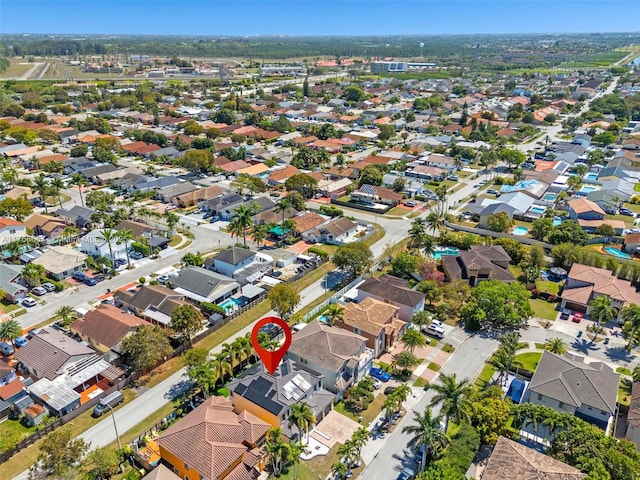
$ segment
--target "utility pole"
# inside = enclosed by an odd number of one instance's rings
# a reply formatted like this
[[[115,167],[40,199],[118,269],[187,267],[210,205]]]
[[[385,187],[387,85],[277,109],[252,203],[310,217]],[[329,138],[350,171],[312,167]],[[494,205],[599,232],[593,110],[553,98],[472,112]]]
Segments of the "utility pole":
[[[122,447],[120,439],[117,428],[116,421],[113,408],[109,405],[107,405],[110,409],[114,427],[115,432],[119,450],[122,450]]]

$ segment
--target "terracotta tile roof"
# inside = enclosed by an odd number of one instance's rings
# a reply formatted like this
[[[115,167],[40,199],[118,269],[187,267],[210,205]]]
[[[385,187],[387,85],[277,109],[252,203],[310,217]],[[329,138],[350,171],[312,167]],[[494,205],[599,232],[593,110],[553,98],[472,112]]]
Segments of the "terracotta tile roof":
[[[640,233],[631,233],[626,235],[624,239],[624,243],[625,245],[629,244],[640,243]]]
[[[14,219],[7,217],[0,217],[0,228],[4,228],[10,226],[24,226],[24,223],[18,221]]]
[[[242,168],[236,170],[236,174],[245,174],[251,176],[257,175],[268,171],[268,167],[262,163],[259,163]]]
[[[406,323],[396,318],[399,308],[373,298],[367,297],[359,303],[347,303],[343,312],[343,319],[341,323],[358,328],[363,332],[376,336],[386,327],[390,326],[396,329],[401,330]]]
[[[0,399],[5,401],[9,399],[24,389],[26,385],[19,379],[17,378],[5,385],[0,387]]]
[[[217,197],[224,194],[227,191],[217,185],[213,185],[211,186],[191,191],[183,194],[176,197],[177,201],[183,204],[195,203]]]
[[[108,305],[101,305],[98,309],[89,311],[83,318],[77,318],[71,326],[72,331],[76,332],[110,348],[116,346],[131,330],[143,325],[150,325],[150,323],[134,315],[126,313],[114,306]]]
[[[395,159],[389,157],[383,156],[370,155],[363,158],[362,161],[368,164],[373,164],[386,165],[391,162],[395,161]]]
[[[566,285],[562,293],[562,298],[572,301],[588,299],[587,302],[581,301],[579,303],[586,304],[594,294],[605,295],[624,304],[636,304],[640,305],[640,295],[629,281],[616,278],[611,271],[603,269],[580,264],[574,262],[568,274],[568,279],[576,280],[587,285],[582,285],[576,288],[568,288]]]
[[[503,480],[507,479],[538,480],[583,480],[587,475],[575,468],[506,438],[500,437],[497,442],[485,468],[482,473],[482,480]]]
[[[231,400],[227,398],[214,396],[210,398],[156,439],[158,444],[204,477],[212,479],[218,478],[238,461],[250,463],[258,461],[257,455],[249,451],[264,437],[270,425],[248,412],[235,413]],[[250,470],[255,464],[247,466]]]
[[[314,212],[309,212],[292,218],[296,225],[296,231],[301,233],[305,232],[326,222],[326,219],[320,215]]]
[[[246,168],[250,166],[251,165],[243,160],[235,160],[237,161],[232,161],[224,164],[220,166],[221,169],[227,172],[236,172],[239,170]]]
[[[127,229],[132,231],[132,232],[135,237],[139,237],[146,233],[151,232],[157,230],[157,228],[143,223],[130,220],[123,220],[114,227],[115,230],[119,231]]]
[[[405,280],[385,274],[377,278],[373,277],[369,278],[358,287],[359,291],[371,294],[384,299],[403,305],[411,306],[413,308],[420,304],[425,298],[425,294],[409,289]]]
[[[268,180],[273,183],[283,183],[290,177],[301,172],[297,167],[290,165],[280,170],[275,171],[271,173]]]
[[[629,424],[636,428],[640,428],[640,382],[634,382],[632,385],[631,400],[628,413],[627,419]]]

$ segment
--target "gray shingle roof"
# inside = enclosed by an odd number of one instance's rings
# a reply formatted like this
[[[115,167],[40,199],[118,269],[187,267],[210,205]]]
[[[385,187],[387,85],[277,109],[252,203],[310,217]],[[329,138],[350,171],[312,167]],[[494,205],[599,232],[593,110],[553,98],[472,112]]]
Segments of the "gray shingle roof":
[[[585,364],[580,357],[568,355],[561,356],[545,351],[531,380],[529,390],[580,408],[582,404],[614,414],[616,406],[618,384],[621,377],[604,363],[596,362]]]
[[[170,281],[172,288],[181,288],[187,291],[192,292],[200,296],[209,298],[215,291],[227,288],[231,291],[234,286],[240,287],[239,284],[230,278],[212,271],[200,267],[190,266],[178,272],[177,276],[171,277]]]
[[[243,248],[239,248],[234,246],[217,254],[214,258],[215,260],[226,263],[232,265],[237,265],[247,259],[255,256],[255,252]]]

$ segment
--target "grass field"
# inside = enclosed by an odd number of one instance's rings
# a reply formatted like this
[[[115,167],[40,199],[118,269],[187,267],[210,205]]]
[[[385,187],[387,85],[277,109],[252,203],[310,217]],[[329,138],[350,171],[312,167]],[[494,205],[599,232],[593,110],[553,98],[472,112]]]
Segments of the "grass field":
[[[541,299],[530,299],[529,301],[535,316],[548,320],[553,321],[556,319],[558,313],[555,309],[555,304],[553,304]]]
[[[30,70],[35,65],[32,63],[28,63],[24,58],[20,57],[15,57],[10,59],[10,64],[8,68],[1,74],[1,78],[19,78]]]
[[[386,398],[385,394],[380,394],[375,396],[373,401],[372,401],[367,409],[361,412],[355,413],[348,410],[343,401],[336,404],[334,408],[336,411],[357,422],[359,417],[362,417],[361,425],[368,426],[373,421],[382,410],[382,406]]]
[[[496,371],[496,369],[491,365],[486,363],[477,378],[475,382],[476,386],[482,387],[492,380],[492,378]]]
[[[528,352],[520,354],[515,357],[515,364],[522,368],[526,369],[532,372],[535,371],[542,355],[542,352]]]

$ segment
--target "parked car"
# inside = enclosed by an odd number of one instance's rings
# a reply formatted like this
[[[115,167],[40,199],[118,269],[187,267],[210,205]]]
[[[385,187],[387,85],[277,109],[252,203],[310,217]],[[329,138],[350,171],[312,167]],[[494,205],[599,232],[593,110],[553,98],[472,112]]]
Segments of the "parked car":
[[[34,299],[30,298],[26,298],[22,301],[22,305],[26,307],[33,307],[37,305],[37,303]]]
[[[440,326],[434,324],[430,324],[424,331],[426,334],[442,339],[445,335],[445,329]]]
[[[489,189],[485,192],[488,194],[496,195],[500,193],[497,190],[493,189]]]
[[[124,398],[123,394],[119,391],[115,391],[104,398],[100,400],[100,402],[93,408],[92,416],[99,417],[105,413],[109,409],[113,408],[123,402]]]
[[[6,342],[0,342],[0,351],[5,355],[11,355],[14,353],[14,349],[12,345]]]
[[[630,210],[625,208],[622,208],[618,210],[621,215],[635,217],[635,213],[634,212]]]
[[[567,309],[564,309],[560,315],[560,319],[564,320],[568,320],[571,314],[571,311]]]
[[[158,276],[157,281],[161,284],[166,284],[169,280],[169,276],[167,275],[163,275],[159,277]]]
[[[278,192],[271,192],[270,195],[272,197],[279,197],[282,195]]]
[[[169,205],[165,208],[165,211],[169,211],[174,210],[178,208],[176,205],[171,204]]]
[[[45,295],[47,292],[47,290],[41,286],[37,286],[32,289],[31,292],[32,293],[36,295],[41,296]]]
[[[97,279],[87,277],[84,281],[85,284],[89,286],[93,286],[97,285],[98,281]]]
[[[584,318],[584,314],[580,312],[574,312],[572,319],[572,322],[576,323],[580,323],[583,318]]]
[[[82,272],[75,272],[72,277],[75,280],[82,282],[87,278],[86,274]]]
[[[56,287],[52,283],[46,282],[48,283],[44,283],[40,286],[43,288],[48,292],[52,292],[56,291]]]
[[[14,340],[14,345],[19,348],[25,346],[28,342],[28,341],[24,336],[20,336]]]
[[[380,381],[376,379],[373,381],[373,385],[375,389],[380,389],[382,385]]]
[[[413,207],[417,206],[417,202],[412,200],[404,202],[406,203],[404,204],[409,207]]]
[[[138,260],[142,259],[145,256],[140,252],[136,251],[132,251],[129,255],[131,259]]]
[[[459,180],[459,176],[457,175],[450,175],[446,178],[451,181],[457,181]]]
[[[319,199],[323,197],[322,193],[319,192],[315,194],[314,197],[315,199]]]
[[[123,266],[127,264],[127,260],[125,259],[119,258],[114,261],[115,266],[118,267]]]
[[[374,367],[369,370],[371,371],[370,372],[371,376],[375,378],[384,382],[386,382],[390,380],[390,374],[380,368]]]

